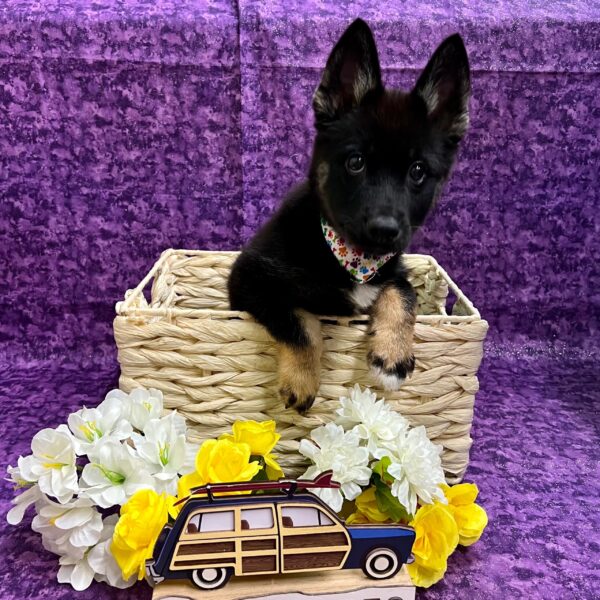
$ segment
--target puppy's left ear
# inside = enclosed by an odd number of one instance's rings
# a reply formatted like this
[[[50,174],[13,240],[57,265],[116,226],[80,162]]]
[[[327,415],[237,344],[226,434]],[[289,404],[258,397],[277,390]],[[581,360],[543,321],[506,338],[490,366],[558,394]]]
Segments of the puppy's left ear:
[[[470,78],[468,56],[460,34],[454,34],[442,42],[435,52],[422,73],[412,93],[420,96],[425,103],[430,120],[438,127],[447,134],[452,141],[458,142],[466,131],[469,123],[468,108],[468,103],[470,95]]]
[[[369,26],[362,19],[356,19],[346,30],[330,54],[320,83],[313,97],[313,103],[317,127],[327,124],[360,105],[368,97],[381,91],[382,87],[379,61],[375,42]]]

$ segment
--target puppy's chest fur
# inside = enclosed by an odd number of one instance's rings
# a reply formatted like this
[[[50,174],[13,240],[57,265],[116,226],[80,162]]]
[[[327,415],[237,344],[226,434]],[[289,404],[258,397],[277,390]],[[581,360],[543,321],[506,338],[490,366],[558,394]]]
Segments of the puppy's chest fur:
[[[349,300],[352,304],[357,314],[363,313],[367,313],[375,301],[381,289],[381,285],[365,283],[360,284],[356,282],[347,294]]]

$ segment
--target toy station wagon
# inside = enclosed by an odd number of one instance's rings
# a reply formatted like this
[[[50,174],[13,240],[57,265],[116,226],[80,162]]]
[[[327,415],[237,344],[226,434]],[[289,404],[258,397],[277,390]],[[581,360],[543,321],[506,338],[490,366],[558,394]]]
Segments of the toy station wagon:
[[[307,480],[206,485],[195,489],[187,499],[174,524],[165,526],[157,541],[152,558],[146,562],[147,577],[152,586],[166,579],[189,579],[202,590],[222,588],[233,574],[237,576],[265,574],[269,575],[342,569],[361,569],[371,579],[385,579],[394,576],[410,557],[415,535],[413,528],[400,525],[382,525],[346,526],[326,504],[308,490],[312,488],[340,487],[332,480],[328,471],[312,482]],[[259,492],[255,495],[227,495],[216,498],[215,493]]]

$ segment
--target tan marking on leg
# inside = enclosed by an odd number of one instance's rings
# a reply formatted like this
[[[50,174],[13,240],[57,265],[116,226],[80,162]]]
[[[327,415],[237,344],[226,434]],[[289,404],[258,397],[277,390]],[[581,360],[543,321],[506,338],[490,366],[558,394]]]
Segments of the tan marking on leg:
[[[279,385],[280,393],[287,406],[292,406],[301,414],[306,413],[310,408],[318,391],[320,380],[320,361],[322,350],[322,338],[320,321],[313,315],[304,311],[297,311],[297,315],[300,317],[310,344],[304,347],[296,347],[281,343],[277,343],[278,355]]]
[[[405,378],[414,368],[413,346],[414,332],[416,317],[415,313],[408,310],[406,303],[401,293],[394,286],[388,286],[383,289],[372,307],[370,327],[369,352],[369,361],[378,378],[386,389],[397,389]]]

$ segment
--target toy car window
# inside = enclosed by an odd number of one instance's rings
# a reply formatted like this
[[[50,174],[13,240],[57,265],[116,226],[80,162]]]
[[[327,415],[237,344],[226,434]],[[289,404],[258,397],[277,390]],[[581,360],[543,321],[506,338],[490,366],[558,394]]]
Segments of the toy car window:
[[[319,509],[312,507],[287,506],[282,508],[282,525],[285,527],[312,527],[334,525],[333,521],[324,513]]]
[[[319,510],[318,512],[319,512],[320,525],[334,525],[333,521],[323,512]]]
[[[241,524],[242,530],[249,529],[249,530],[260,529],[270,529],[274,526],[273,511],[271,508],[264,507],[266,508],[246,509],[241,510]]]
[[[200,522],[199,533],[225,531],[234,531],[234,511],[219,511],[217,512],[207,512],[203,514]]]
[[[186,532],[188,534],[194,534],[199,532],[200,526],[200,521],[202,516],[201,512],[192,516],[187,525]]]

